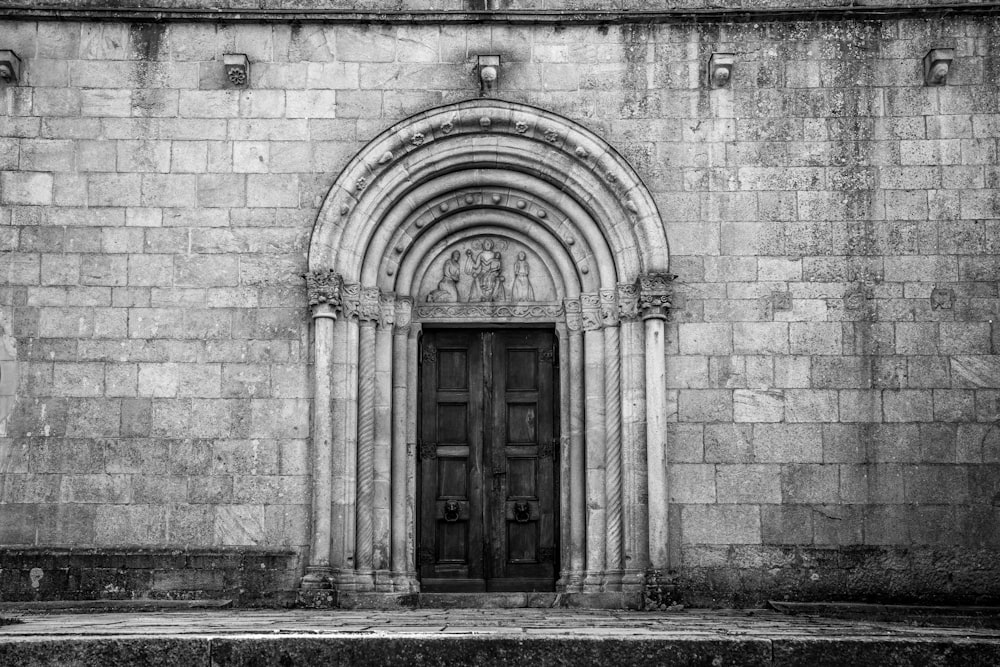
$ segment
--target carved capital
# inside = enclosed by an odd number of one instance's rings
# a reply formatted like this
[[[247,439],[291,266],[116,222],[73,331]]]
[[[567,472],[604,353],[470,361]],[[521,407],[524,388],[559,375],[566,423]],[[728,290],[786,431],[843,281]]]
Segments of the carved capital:
[[[410,297],[397,297],[395,301],[395,326],[397,331],[404,332],[408,332],[412,322],[413,299]]]
[[[358,310],[358,317],[359,321],[377,323],[380,319],[381,315],[380,300],[380,292],[378,288],[362,287],[360,294],[360,300]]]
[[[619,315],[622,320],[633,320],[637,318],[639,314],[638,310],[639,288],[637,284],[633,283],[623,283],[618,285],[618,293]]]
[[[358,318],[359,314],[361,295],[361,286],[356,283],[343,283],[342,288],[342,304],[344,315],[349,318]]]
[[[378,324],[380,328],[392,328],[395,322],[395,294],[390,292],[384,292],[379,294],[379,317]]]
[[[672,292],[672,281],[677,276],[667,273],[647,273],[639,276],[639,301],[638,306],[642,314],[643,319],[654,318],[665,318],[671,306]]]
[[[308,301],[315,315],[319,311],[336,313],[342,305],[342,277],[332,269],[307,272],[302,276],[306,282]]]
[[[564,304],[567,328],[571,332],[578,332],[582,330],[582,313],[580,301],[575,299],[565,299]]]
[[[619,323],[619,309],[616,289],[601,289],[599,293],[600,295],[600,309],[602,324],[606,327],[616,327]]]
[[[598,293],[582,293],[580,297],[582,312],[582,322],[584,331],[591,331],[600,329],[602,325],[601,319],[600,296]]]

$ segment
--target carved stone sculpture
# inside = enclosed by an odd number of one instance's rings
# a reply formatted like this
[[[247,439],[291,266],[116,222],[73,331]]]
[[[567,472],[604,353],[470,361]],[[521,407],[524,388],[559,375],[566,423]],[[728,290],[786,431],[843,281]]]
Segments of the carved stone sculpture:
[[[306,281],[309,306],[313,307],[323,304],[336,308],[340,307],[342,302],[341,292],[342,284],[341,276],[332,269],[313,271],[302,275]]]
[[[505,280],[502,274],[502,254],[495,249],[494,240],[487,239],[482,242],[481,249],[477,252],[467,248],[466,255],[465,272],[473,277],[473,283],[469,298],[470,302],[483,302],[502,301],[506,300]]]
[[[534,300],[534,292],[529,277],[530,269],[525,251],[520,251],[517,256],[517,260],[514,267],[514,277],[511,292],[511,300],[517,302]]]

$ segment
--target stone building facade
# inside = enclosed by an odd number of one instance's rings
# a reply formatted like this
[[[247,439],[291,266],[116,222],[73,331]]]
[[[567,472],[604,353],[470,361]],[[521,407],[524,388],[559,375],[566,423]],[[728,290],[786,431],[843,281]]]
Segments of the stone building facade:
[[[10,67],[0,98],[0,599],[229,597],[243,604],[380,604],[432,590],[551,591],[584,605],[757,604],[769,598],[992,602],[1000,598],[1000,210],[998,58],[1000,27],[989,6],[860,8],[700,7],[397,6],[332,10],[307,2],[265,8],[177,1],[131,7],[54,0],[49,9],[0,4],[0,59]]]

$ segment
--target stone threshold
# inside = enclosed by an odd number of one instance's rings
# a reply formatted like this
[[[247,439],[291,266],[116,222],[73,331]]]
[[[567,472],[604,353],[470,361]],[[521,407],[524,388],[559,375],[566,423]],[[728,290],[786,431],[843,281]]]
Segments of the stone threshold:
[[[597,593],[512,592],[466,593],[375,593],[319,591],[304,589],[299,594],[299,601],[302,606],[317,608],[363,609],[506,609],[529,608],[598,609],[642,609],[643,598],[641,593],[608,592]]]

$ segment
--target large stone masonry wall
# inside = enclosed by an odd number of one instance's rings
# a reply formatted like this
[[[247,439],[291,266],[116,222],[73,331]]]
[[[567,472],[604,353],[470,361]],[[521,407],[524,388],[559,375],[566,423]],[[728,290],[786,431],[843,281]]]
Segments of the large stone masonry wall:
[[[22,85],[0,87],[0,322],[18,359],[17,401],[0,431],[0,544],[17,547],[0,590],[40,596],[23,553],[55,545],[113,557],[133,547],[254,554],[271,549],[292,573],[308,534],[309,324],[302,280],[307,239],[323,196],[346,161],[382,129],[423,109],[476,95],[475,54],[502,54],[500,96],[559,112],[590,127],[622,151],[654,194],[666,223],[678,295],[669,329],[671,543],[677,580],[691,601],[755,603],[767,596],[995,600],[1000,596],[1000,362],[997,324],[1000,247],[997,142],[999,135],[996,20],[970,20],[593,27],[255,25],[10,22],[0,26],[1,44],[26,60]],[[160,590],[144,576],[128,587],[75,589],[80,596],[144,594],[150,590],[226,593],[244,586],[239,576],[165,575]],[[946,87],[924,87],[921,58],[931,47],[954,47],[957,55]],[[714,50],[737,53],[732,88],[709,91],[703,66]],[[249,90],[228,88],[221,54],[246,53],[252,62]],[[70,562],[52,557],[42,567],[66,572]],[[268,585],[287,588],[291,574]]]

